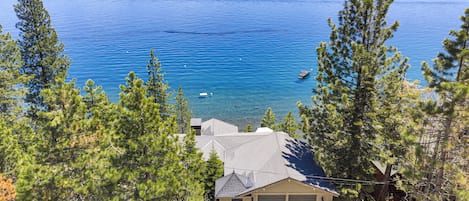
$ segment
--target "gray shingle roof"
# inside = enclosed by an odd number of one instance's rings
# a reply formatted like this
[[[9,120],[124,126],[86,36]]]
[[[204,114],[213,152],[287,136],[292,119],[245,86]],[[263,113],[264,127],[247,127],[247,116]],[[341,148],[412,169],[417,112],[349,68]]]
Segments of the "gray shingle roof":
[[[204,135],[219,135],[233,133],[237,133],[238,131],[238,127],[234,125],[227,123],[217,119],[212,118],[212,119],[202,122],[201,134]]]
[[[196,136],[197,145],[204,153],[204,157],[208,158],[209,153],[214,149],[220,158],[224,163],[224,170],[226,177],[230,176],[234,171],[238,177],[245,176],[253,184],[240,193],[241,187],[237,184],[229,183],[227,177],[220,178],[216,185],[220,192],[227,192],[226,195],[236,192],[240,195],[285,179],[290,178],[300,181],[313,187],[317,187],[335,194],[334,187],[328,183],[307,176],[325,176],[324,172],[315,162],[310,147],[304,142],[289,137],[288,134],[281,132],[269,132],[257,133],[235,133],[219,135],[216,133],[209,135]]]
[[[215,196],[219,198],[222,197],[234,197],[248,189],[252,186],[252,182],[249,179],[249,178],[242,175],[237,174],[233,172],[233,173],[230,174],[216,180],[216,183]]]

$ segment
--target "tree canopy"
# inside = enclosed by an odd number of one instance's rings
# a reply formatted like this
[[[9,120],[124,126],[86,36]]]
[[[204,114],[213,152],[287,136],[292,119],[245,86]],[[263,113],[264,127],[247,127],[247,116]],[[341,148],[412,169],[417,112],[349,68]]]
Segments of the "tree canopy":
[[[46,111],[50,108],[44,102],[41,92],[44,89],[51,88],[58,81],[65,79],[66,73],[70,62],[67,57],[63,55],[64,45],[60,42],[55,30],[51,25],[50,17],[41,0],[19,0],[14,8],[19,21],[16,26],[20,31],[20,39],[18,43],[21,52],[22,64],[21,70],[23,74],[33,76],[26,85],[29,89],[25,99],[30,107],[30,116],[35,117],[37,111]]]

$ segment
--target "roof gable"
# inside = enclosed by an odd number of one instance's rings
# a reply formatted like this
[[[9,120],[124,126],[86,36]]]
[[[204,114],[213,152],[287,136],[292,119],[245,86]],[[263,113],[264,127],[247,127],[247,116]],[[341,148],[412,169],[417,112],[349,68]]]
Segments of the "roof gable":
[[[216,180],[216,184],[215,195],[217,197],[234,197],[251,187],[252,183],[248,178],[233,172],[229,175],[223,177]]]
[[[201,128],[201,134],[204,135],[220,135],[232,133],[238,133],[238,127],[234,125],[230,124],[214,118],[213,118],[202,123]]]
[[[305,193],[315,193],[319,192],[324,193],[330,193],[334,195],[334,196],[338,196],[339,194],[335,192],[331,192],[319,186],[312,186],[304,183],[295,179],[290,178],[286,178],[270,184],[259,188],[243,192],[244,193],[237,195],[241,197],[254,192],[258,192],[260,191],[264,193],[266,192],[271,193],[285,193],[285,186],[289,189],[288,193],[296,193],[300,194]]]

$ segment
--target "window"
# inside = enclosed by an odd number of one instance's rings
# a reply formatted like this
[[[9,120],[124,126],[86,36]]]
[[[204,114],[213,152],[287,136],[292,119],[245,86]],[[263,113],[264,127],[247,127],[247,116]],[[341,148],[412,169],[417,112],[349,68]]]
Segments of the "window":
[[[285,201],[286,197],[285,195],[259,195],[258,197],[258,201]]]
[[[289,201],[316,201],[316,195],[289,195]]]

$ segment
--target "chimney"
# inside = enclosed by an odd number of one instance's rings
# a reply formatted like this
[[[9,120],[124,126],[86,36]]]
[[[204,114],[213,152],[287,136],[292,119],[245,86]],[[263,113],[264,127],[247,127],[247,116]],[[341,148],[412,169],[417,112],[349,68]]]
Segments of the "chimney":
[[[201,127],[202,119],[200,118],[191,118],[190,120],[190,124],[191,128],[195,131],[196,136],[200,136],[201,134]]]

